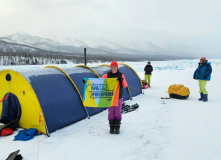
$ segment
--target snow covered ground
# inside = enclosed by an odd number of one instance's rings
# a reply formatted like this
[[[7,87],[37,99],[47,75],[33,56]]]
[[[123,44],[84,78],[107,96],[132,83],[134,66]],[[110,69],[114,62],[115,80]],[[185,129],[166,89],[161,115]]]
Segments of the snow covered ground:
[[[92,117],[58,130],[51,134],[50,139],[45,135],[38,136],[29,141],[13,141],[14,137],[17,133],[15,130],[14,134],[7,137],[0,137],[0,147],[1,149],[0,160],[6,159],[9,154],[14,151],[19,149],[25,160],[31,160],[35,159],[44,160],[217,160],[221,159],[221,100],[220,96],[221,84],[221,60],[211,60],[213,71],[211,81],[207,83],[208,97],[209,101],[204,103],[197,100],[199,97],[198,86],[198,82],[193,79],[193,73],[197,66],[198,60],[180,60],[176,61],[167,61],[151,62],[154,68],[151,88],[146,89],[144,93],[125,102],[130,105],[138,103],[140,106],[138,110],[123,115],[121,131],[120,135],[113,135],[109,134],[109,128],[107,118],[107,110]],[[161,100],[161,97],[168,97],[167,90],[171,84],[183,84],[190,89],[190,96],[187,100],[167,99]],[[128,62],[127,64],[134,68],[143,80],[144,75],[143,68],[147,62]],[[0,70],[6,68],[17,69],[15,70],[45,67],[43,66],[32,66],[28,67],[20,66],[0,66]],[[98,62],[93,64],[87,64],[90,66],[99,66]],[[68,66],[74,66],[72,63]]]

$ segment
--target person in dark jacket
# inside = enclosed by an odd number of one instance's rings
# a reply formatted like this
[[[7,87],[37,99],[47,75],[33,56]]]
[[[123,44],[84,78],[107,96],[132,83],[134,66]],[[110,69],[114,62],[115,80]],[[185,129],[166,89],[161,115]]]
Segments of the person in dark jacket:
[[[144,69],[145,73],[145,81],[146,83],[148,79],[148,83],[150,87],[151,80],[151,77],[153,69],[153,67],[152,67],[150,62],[148,62]]]
[[[113,133],[118,134],[120,133],[120,126],[122,118],[122,112],[121,114],[123,99],[123,87],[125,88],[127,87],[127,83],[125,77],[118,69],[118,65],[116,61],[113,61],[110,66],[110,72],[109,72],[101,77],[102,78],[118,78],[120,85],[119,98],[118,103],[118,107],[114,107],[114,106],[108,108],[108,118],[110,126],[110,133],[113,134]]]
[[[200,60],[198,67],[195,71],[193,77],[193,79],[197,79],[199,84],[199,88],[200,98],[198,100],[205,102],[208,101],[208,93],[206,89],[206,85],[208,80],[209,82],[211,78],[212,68],[210,64],[206,58],[204,57],[203,56]]]

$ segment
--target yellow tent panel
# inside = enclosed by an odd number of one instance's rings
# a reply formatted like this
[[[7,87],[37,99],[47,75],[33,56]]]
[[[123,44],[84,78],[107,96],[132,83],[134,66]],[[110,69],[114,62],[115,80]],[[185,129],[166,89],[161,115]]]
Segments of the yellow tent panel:
[[[7,93],[12,93],[18,97],[21,107],[21,118],[19,122],[19,126],[26,129],[30,128],[34,128],[38,129],[42,133],[46,134],[45,120],[37,97],[32,87],[28,81],[19,73],[13,70],[4,70],[0,71],[0,100],[2,100]],[[11,78],[10,82],[6,80],[6,75],[10,74]],[[2,104],[0,104],[0,115],[2,111]],[[39,122],[39,117],[41,121],[41,123],[39,123]]]

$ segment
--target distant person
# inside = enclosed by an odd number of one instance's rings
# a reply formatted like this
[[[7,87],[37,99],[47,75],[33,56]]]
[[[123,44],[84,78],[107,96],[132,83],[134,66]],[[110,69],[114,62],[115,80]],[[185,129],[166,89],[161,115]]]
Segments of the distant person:
[[[209,82],[211,78],[212,68],[209,62],[208,61],[205,57],[202,57],[200,60],[198,67],[195,71],[194,74],[193,79],[198,79],[199,87],[200,98],[198,100],[205,102],[209,101],[208,100],[208,93],[206,89],[206,85],[208,80]]]
[[[108,118],[110,126],[110,133],[113,134],[119,134],[120,132],[120,126],[122,118],[122,112],[121,114],[123,99],[123,87],[125,88],[127,87],[127,83],[124,74],[119,71],[117,62],[115,61],[113,61],[110,65],[110,71],[106,74],[101,77],[102,78],[118,78],[120,85],[119,98],[118,103],[118,107],[113,107],[113,106],[108,108]]]
[[[145,73],[145,83],[146,81],[149,85],[150,88],[151,79],[152,71],[153,71],[153,67],[152,67],[150,62],[148,62],[144,69]],[[148,79],[148,83],[147,81]]]

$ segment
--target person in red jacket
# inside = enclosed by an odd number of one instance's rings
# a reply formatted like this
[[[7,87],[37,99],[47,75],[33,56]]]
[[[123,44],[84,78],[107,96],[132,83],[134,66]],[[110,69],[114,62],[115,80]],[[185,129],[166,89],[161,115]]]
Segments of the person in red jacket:
[[[110,126],[110,133],[113,134],[113,133],[118,134],[120,133],[120,126],[122,118],[122,112],[121,114],[123,99],[123,87],[125,88],[127,87],[127,83],[124,75],[119,71],[118,67],[118,63],[115,61],[113,61],[110,66],[110,72],[109,72],[101,77],[102,78],[118,78],[120,84],[119,99],[118,103],[118,107],[113,107],[113,106],[108,108],[108,118]]]

